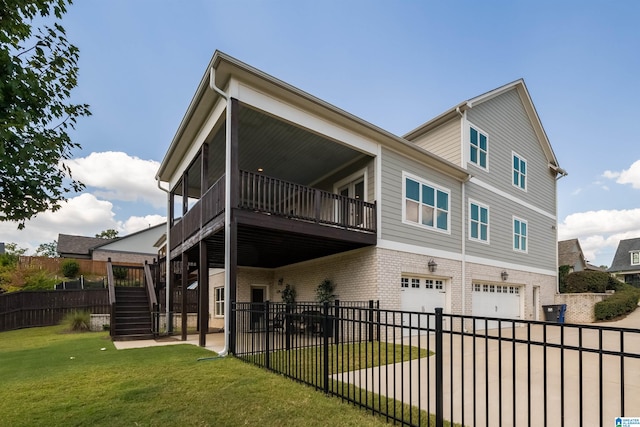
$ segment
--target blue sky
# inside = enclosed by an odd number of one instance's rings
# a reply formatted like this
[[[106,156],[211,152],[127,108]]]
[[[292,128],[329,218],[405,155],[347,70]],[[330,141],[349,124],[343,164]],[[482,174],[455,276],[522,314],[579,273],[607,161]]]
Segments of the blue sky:
[[[639,2],[629,1],[482,1],[437,2],[429,1],[208,1],[92,0],[73,3],[62,22],[71,41],[80,48],[80,80],[73,99],[90,104],[93,116],[81,120],[72,136],[84,149],[76,151],[72,171],[89,185],[83,196],[71,195],[70,203],[57,214],[41,214],[19,233],[12,224],[0,224],[3,239],[31,248],[56,238],[58,232],[91,235],[107,228],[117,228],[123,235],[164,219],[164,194],[156,189],[153,177],[214,51],[220,50],[400,136],[459,102],[523,77],[561,166],[570,173],[558,183],[560,239],[579,238],[590,263],[610,265],[619,238],[640,237],[640,138],[636,129],[640,91],[636,76],[640,65]]]

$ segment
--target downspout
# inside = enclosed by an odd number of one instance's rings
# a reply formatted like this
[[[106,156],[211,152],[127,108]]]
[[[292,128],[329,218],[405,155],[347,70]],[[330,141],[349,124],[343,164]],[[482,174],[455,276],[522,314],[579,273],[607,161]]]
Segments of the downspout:
[[[467,177],[467,179],[461,183],[461,264],[461,297],[462,301],[461,314],[466,316],[466,184],[471,177]],[[464,156],[465,151],[464,148],[464,139],[466,127],[466,112],[461,111],[460,107],[456,107],[456,112],[461,116],[461,156],[462,164],[465,165]],[[466,332],[466,329],[463,324],[463,328]]]
[[[558,166],[556,166],[549,162],[549,168],[551,169],[558,175],[555,180],[556,182],[560,179],[568,175],[566,171]],[[557,276],[556,281],[556,294],[560,294],[559,285],[559,269],[558,250],[558,246],[556,243],[555,247],[556,251],[555,255],[556,265],[556,272]],[[556,216],[556,224],[554,227],[555,235],[555,239],[557,243],[558,240],[558,225],[557,227],[558,219],[557,214],[558,198],[557,187],[555,192]]]
[[[172,322],[172,319],[170,317],[170,295],[171,290],[169,289],[170,277],[171,272],[170,269],[171,262],[170,259],[170,229],[171,225],[170,222],[170,218],[167,218],[166,227],[166,247],[165,278],[166,282],[165,287],[165,316],[168,326],[170,321]],[[171,212],[171,208],[170,203],[171,203],[170,192],[169,190],[162,187],[159,175],[156,175],[157,186],[159,189],[167,194],[167,213]]]
[[[231,202],[230,197],[231,197],[230,162],[230,151],[231,143],[230,139],[231,129],[231,108],[229,95],[216,86],[215,81],[215,69],[212,65],[210,69],[210,76],[209,87],[227,101],[226,112],[225,149],[225,223],[225,275],[224,298],[225,302],[224,331],[225,341],[224,348],[219,354],[219,356],[227,356],[229,345],[229,326],[230,318],[232,314],[230,300],[230,267],[229,263],[230,253],[230,234],[231,212],[230,206]]]

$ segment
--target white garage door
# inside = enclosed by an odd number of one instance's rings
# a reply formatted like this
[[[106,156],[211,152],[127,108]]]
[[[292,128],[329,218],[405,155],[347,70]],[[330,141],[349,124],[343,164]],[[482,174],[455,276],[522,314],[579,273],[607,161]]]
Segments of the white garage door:
[[[434,313],[437,307],[445,308],[446,298],[446,284],[444,280],[406,276],[401,277],[401,310],[405,311],[421,313]],[[427,328],[435,328],[435,316],[431,315],[403,314],[402,320],[404,336],[420,334],[418,327]]]
[[[488,317],[510,319],[521,319],[521,304],[522,286],[502,285],[479,283],[473,283],[473,298],[472,307],[474,316]],[[476,330],[485,329],[494,329],[499,327],[498,322],[494,321],[476,320]],[[513,323],[505,322],[500,322],[501,327],[511,327]]]

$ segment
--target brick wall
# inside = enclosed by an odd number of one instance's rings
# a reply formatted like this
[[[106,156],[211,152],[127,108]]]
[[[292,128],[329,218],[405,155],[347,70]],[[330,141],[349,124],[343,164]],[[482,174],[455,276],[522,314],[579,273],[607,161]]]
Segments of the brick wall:
[[[595,321],[594,308],[595,304],[607,298],[611,294],[595,293],[581,293],[577,294],[556,294],[554,304],[567,304],[567,310],[565,314],[565,323],[591,323]]]

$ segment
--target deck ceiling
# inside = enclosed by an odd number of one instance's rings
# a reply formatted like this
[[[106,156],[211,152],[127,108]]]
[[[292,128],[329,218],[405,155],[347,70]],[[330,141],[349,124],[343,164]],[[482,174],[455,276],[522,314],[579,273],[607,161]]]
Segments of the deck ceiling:
[[[367,155],[342,144],[328,139],[307,130],[245,106],[241,106],[239,122],[239,169],[256,172],[260,167],[264,174],[276,178],[304,185],[312,185],[328,175]],[[212,183],[224,174],[225,130],[223,125],[209,142],[209,176],[208,181]],[[196,199],[200,193],[200,175],[192,172],[189,176],[189,194]]]
[[[375,235],[371,236],[372,241],[368,244],[361,241],[355,241],[347,239],[331,238],[265,228],[247,225],[238,225],[237,260],[237,266],[267,268],[275,268],[368,246],[375,241]],[[223,230],[206,239],[209,263],[209,268],[224,268],[224,246],[225,234]],[[359,233],[355,232],[345,232],[345,236],[349,233]]]

